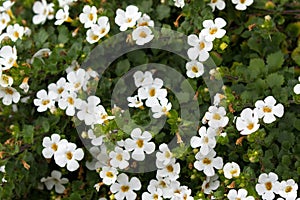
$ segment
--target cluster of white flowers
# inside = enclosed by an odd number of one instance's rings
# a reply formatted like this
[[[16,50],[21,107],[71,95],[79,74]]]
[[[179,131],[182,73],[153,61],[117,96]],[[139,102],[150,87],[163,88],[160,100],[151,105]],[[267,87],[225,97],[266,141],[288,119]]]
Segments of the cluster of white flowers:
[[[296,84],[293,89],[294,93],[298,95],[300,94],[300,84]],[[298,78],[298,79],[300,83],[300,75]]]
[[[265,200],[270,200],[275,199],[275,194],[279,194],[279,195],[287,200],[294,200],[297,198],[298,184],[292,179],[291,179],[284,181],[279,182],[277,174],[271,172],[268,174],[264,173],[259,176],[258,181],[255,188],[258,194]]]
[[[63,185],[64,184],[66,184],[70,181],[66,178],[61,178],[62,175],[61,172],[60,172],[56,170],[52,170],[50,178],[49,176],[45,178],[44,176],[40,181],[45,184],[47,189],[50,190],[54,187],[55,188],[55,192],[61,194],[64,192],[65,188]]]
[[[222,18],[217,18],[213,21],[214,20],[207,20],[203,21],[203,25],[204,29],[199,33],[199,36],[192,34],[188,36],[188,44],[193,47],[188,49],[187,53],[189,58],[191,61],[186,63],[186,68],[187,72],[186,73],[189,78],[196,78],[200,76],[204,73],[204,67],[202,63],[202,62],[206,61],[209,57],[209,51],[211,51],[213,47],[213,41],[217,38],[221,38],[226,34],[226,30],[222,29],[227,25],[226,21]]]
[[[148,15],[144,13],[142,16],[142,14],[137,7],[133,5],[128,5],[130,6],[127,6],[125,11],[121,9],[117,9],[116,13],[115,22],[120,28],[120,31],[125,31],[129,28],[132,28],[137,27],[133,30],[132,35],[132,39],[137,42],[135,43],[138,45],[143,45],[146,43],[150,42],[154,37],[154,35],[152,35],[152,30],[148,27],[154,27],[154,23]]]
[[[255,0],[231,0],[232,3],[235,4],[235,8],[238,10],[246,10],[248,6],[252,5],[254,1]],[[212,9],[213,13],[215,10],[216,7],[219,10],[223,10],[226,6],[226,5],[224,0],[211,0],[208,4]]]
[[[52,134],[51,137],[44,137],[43,142],[42,144],[44,148],[42,151],[43,156],[47,159],[51,159],[53,156],[57,165],[61,167],[63,167],[67,166],[67,170],[72,171],[78,170],[79,166],[78,161],[82,160],[84,156],[84,152],[81,148],[77,148],[76,144],[69,142],[65,139],[61,139],[60,135],[56,134]]]
[[[133,74],[135,84],[138,89],[137,95],[136,95],[132,97],[128,97],[127,99],[129,103],[128,106],[138,108],[143,106],[144,104],[141,100],[145,100],[145,105],[151,109],[154,118],[159,118],[164,115],[168,115],[168,113],[171,109],[172,105],[168,100],[166,97],[167,97],[167,90],[163,88],[163,80],[158,78],[153,79],[151,71],[147,71],[143,73],[142,71],[138,71]]]
[[[277,120],[275,116],[280,117],[282,117],[284,113],[284,106],[280,103],[276,105],[276,101],[274,97],[273,96],[269,96],[264,99],[265,100],[260,100],[256,101],[255,105],[255,109],[246,108],[241,112],[240,117],[236,117],[236,127],[239,132],[240,130],[240,134],[244,135],[248,135],[258,130],[260,126],[259,121],[259,119],[262,119],[264,123],[268,124],[272,123]]]

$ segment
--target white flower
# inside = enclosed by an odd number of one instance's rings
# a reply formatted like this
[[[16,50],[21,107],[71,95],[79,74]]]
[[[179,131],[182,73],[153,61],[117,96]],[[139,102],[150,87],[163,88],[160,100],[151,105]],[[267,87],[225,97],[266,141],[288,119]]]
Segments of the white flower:
[[[152,108],[151,106],[151,110],[153,113],[153,117],[155,118],[159,118],[164,115],[168,115],[168,114],[171,109],[172,105],[168,100],[167,98],[166,98],[159,100],[160,104],[156,105],[155,104]]]
[[[155,162],[159,165],[156,166],[160,169],[157,170],[157,176],[162,177],[166,177],[172,181],[174,181],[179,178],[180,170],[180,164],[175,162],[175,161],[174,157],[167,165],[162,165],[161,167],[159,162]],[[161,164],[163,164],[162,162]]]
[[[14,42],[18,41],[16,40],[18,39],[22,39],[23,35],[24,35],[24,31],[25,31],[24,27],[19,25],[20,24],[16,24],[12,25],[9,25],[6,30],[8,37]]]
[[[77,98],[77,94],[73,92],[69,93],[64,93],[59,100],[58,103],[59,108],[66,110],[66,115],[70,116],[74,116],[75,114],[75,108],[79,109],[81,105],[82,100]]]
[[[3,74],[1,76],[1,72],[0,74],[0,86],[5,87],[3,88],[10,86],[12,86],[13,82],[13,78],[10,76]]]
[[[115,147],[114,151],[111,151],[109,154],[110,159],[111,157],[110,163],[112,167],[123,169],[127,168],[129,166],[129,162],[128,161],[130,158],[129,152],[127,150],[123,150],[123,149],[119,147]]]
[[[10,18],[8,14],[4,12],[0,13],[0,33],[5,29],[10,21]]]
[[[129,107],[133,107],[138,108],[142,106],[143,106],[143,102],[139,99],[138,95],[136,95],[132,97],[127,97],[127,101],[129,102],[128,105]]]
[[[292,179],[290,179],[286,181],[282,181],[280,184],[280,188],[279,192],[278,192],[280,196],[285,198],[287,200],[295,200],[297,196],[298,184]]]
[[[216,38],[221,38],[226,34],[226,30],[222,29],[227,24],[225,20],[222,18],[217,18],[213,21],[214,20],[206,20],[203,22],[203,26],[204,28],[201,32],[200,34],[202,35],[203,34],[206,41],[212,41]]]
[[[3,104],[6,105],[10,105],[13,103],[11,102],[18,103],[20,99],[20,93],[14,88],[9,86],[4,88],[2,87],[0,87],[0,98],[3,98],[2,101]]]
[[[163,178],[158,176],[157,179],[157,180],[152,179],[149,184],[147,188],[149,192],[150,191],[154,191],[160,189],[162,192],[163,198],[171,198],[171,194],[172,192],[170,186],[169,188],[171,181],[169,178]]]
[[[65,139],[62,139],[61,141],[60,135],[56,134],[52,134],[51,136],[51,140],[49,137],[44,137],[42,144],[44,148],[42,151],[43,156],[48,159],[52,158],[52,157],[57,151],[59,146],[62,145],[66,144],[69,142]]]
[[[57,98],[57,94],[51,91],[47,94],[46,89],[45,91],[44,89],[37,92],[37,98],[39,99],[34,99],[34,105],[37,106],[38,106],[37,111],[39,112],[43,112],[47,110],[48,109],[52,109],[50,108],[55,107],[55,99]]]
[[[95,124],[103,124],[105,121],[110,120],[115,118],[115,116],[108,116],[107,112],[106,112],[104,107],[102,105],[98,105],[96,108],[96,119]]]
[[[229,119],[226,115],[226,111],[224,107],[209,106],[208,112],[206,112],[204,117],[202,121],[204,122],[202,123],[207,123],[204,121],[208,121],[208,125],[211,127],[216,128],[224,127],[228,124],[229,120]]]
[[[149,71],[147,71],[144,73],[140,71],[136,71],[133,76],[134,78],[134,80],[136,87],[144,86],[152,83],[153,81],[152,73]]]
[[[218,10],[222,10],[224,9],[226,5],[224,1],[225,0],[211,0],[211,1],[208,5],[211,7],[213,12],[214,12],[215,8],[217,7]]]
[[[120,25],[120,31],[126,31],[127,29],[135,26],[137,21],[141,16],[141,12],[138,12],[138,7],[137,7],[133,5],[130,5],[126,7],[126,13],[125,11],[121,9],[117,9],[116,13],[115,22],[119,27]]]
[[[197,61],[193,60],[194,61],[187,62],[186,65],[186,71],[187,69],[186,73],[189,78],[196,78],[201,76],[204,72],[204,68],[203,64]]]
[[[150,16],[144,13],[137,21],[137,27],[141,26],[145,26],[154,27],[154,22],[155,21],[151,20]]]
[[[102,16],[97,20],[97,24],[95,24],[91,25],[91,30],[90,28],[87,32],[87,36],[86,38],[89,43],[92,44],[97,42],[109,32],[110,28],[109,20],[108,17],[104,16]]]
[[[232,189],[228,192],[227,197],[230,200],[234,200],[238,199],[243,200],[255,200],[254,197],[250,196],[247,197],[248,192],[246,192],[248,191],[244,189],[240,189],[237,191],[233,189]]]
[[[132,177],[129,182],[128,177],[126,174],[123,173],[117,176],[117,182],[111,185],[110,190],[114,195],[117,200],[123,200],[124,198],[128,200],[131,200],[136,199],[137,196],[135,192],[133,191],[139,191],[141,188],[141,183],[139,179],[135,177]]]
[[[86,39],[88,43],[93,44],[99,41],[100,39],[99,35],[95,33],[92,29],[89,29],[86,33],[87,37],[86,35]]]
[[[210,194],[213,190],[217,190],[220,185],[220,181],[217,179],[219,178],[218,175],[215,174],[214,176],[207,176],[205,181],[203,182],[202,187],[203,190],[205,194]]]
[[[101,168],[105,166],[108,166],[109,160],[109,159],[106,146],[103,143],[100,147],[96,147],[94,146],[89,149],[89,151],[92,155],[93,156],[93,160],[89,162],[87,160],[86,165],[89,170],[95,170]]]
[[[103,138],[106,136],[102,135],[104,136],[98,136],[98,137],[95,135],[93,130],[91,129],[89,129],[88,132],[88,138],[92,140],[91,141],[92,145],[97,146],[98,146],[102,145],[103,141]]]
[[[191,195],[191,189],[190,189],[186,186],[180,186],[179,188],[174,191],[174,196],[170,199],[173,200],[194,200],[194,199]]]
[[[78,0],[58,0],[59,4],[59,8],[60,6],[62,8],[66,5],[70,6],[71,5],[76,1]]]
[[[84,24],[84,28],[89,28],[94,24],[96,23],[97,19],[97,8],[94,6],[85,5],[83,9],[83,13],[80,14],[79,17],[81,23]]]
[[[53,187],[54,185],[56,193],[62,194],[64,192],[65,188],[63,185],[64,184],[66,184],[70,181],[66,178],[61,178],[62,175],[61,172],[57,171],[58,170],[53,170],[51,173],[51,177],[44,178],[44,176],[40,181],[45,184],[48,190],[51,190]]]
[[[238,131],[242,131],[239,133],[243,135],[248,135],[258,130],[260,125],[258,123],[259,121],[257,113],[249,108],[246,108],[241,112],[240,117],[237,117],[236,122],[236,127]]]
[[[185,4],[184,0],[173,0],[174,2],[174,4],[176,7],[183,8]]]
[[[28,92],[29,88],[28,82],[29,78],[30,77],[25,77],[22,82],[19,86],[20,90],[21,88],[26,94]]]
[[[4,12],[4,11],[8,12],[14,4],[16,2],[9,0],[7,0],[3,2],[2,5],[1,7],[0,5],[0,12]]]
[[[210,127],[206,130],[206,127],[203,126],[198,130],[200,137],[194,136],[191,139],[191,147],[194,148],[200,147],[200,153],[204,155],[206,155],[216,146],[216,142],[215,138],[216,134],[216,130]]]
[[[164,143],[160,145],[159,148],[160,152],[159,150],[156,154],[157,162],[161,162],[163,164],[161,165],[166,165],[170,163],[173,157],[173,155],[169,148],[167,144]]]
[[[254,0],[231,0],[233,4],[238,4],[234,7],[238,10],[246,10],[248,5],[249,7],[252,3],[253,5]]]
[[[86,73],[84,69],[79,69],[76,71],[71,71],[71,72],[67,74],[67,78],[68,82],[66,86],[69,91],[73,91],[77,92],[78,91],[86,84],[85,75]]]
[[[196,60],[197,58],[202,62],[206,61],[209,57],[209,53],[208,52],[212,50],[213,46],[213,45],[212,41],[206,41],[205,39],[206,35],[204,35],[204,32],[201,32],[198,37],[194,34],[189,35],[188,38],[188,44],[193,47],[188,49],[188,53],[187,51],[188,57],[192,60]]]
[[[146,99],[146,103],[145,101],[146,106],[151,107],[152,107],[159,104],[159,100],[166,98],[167,94],[167,91],[168,90],[160,88],[163,86],[163,82],[161,79],[157,78],[155,78],[152,84],[146,85],[138,89],[138,95],[140,99]]]
[[[150,192],[144,192],[142,195],[142,200],[163,200],[162,196],[163,194],[162,195],[162,190],[158,188],[152,187],[149,188],[148,186],[148,191]]]
[[[101,101],[99,97],[95,96],[89,96],[87,99],[87,103],[86,101],[82,101],[78,112],[77,111],[77,116],[79,120],[84,121],[86,125],[91,125],[96,123],[97,119],[97,111],[99,110],[98,103],[99,105]]]
[[[131,133],[131,138],[127,138],[125,141],[125,146],[126,150],[130,151],[134,151],[132,153],[132,158],[135,160],[139,161],[143,161],[145,158],[145,153],[148,154],[149,154],[153,153],[155,149],[155,144],[152,142],[148,142],[152,139],[152,135],[149,132],[145,131],[144,130],[143,134],[140,128],[135,128]]]
[[[51,54],[52,53],[50,49],[46,48],[43,48],[39,50],[34,54],[30,60],[30,64],[33,64],[35,58],[37,58],[42,61],[43,64],[45,64],[44,59],[43,61],[43,57],[49,57]]]
[[[33,6],[33,12],[37,15],[33,16],[33,23],[37,25],[38,24],[44,24],[48,18],[50,20],[54,18],[54,8],[53,10],[54,5],[53,3],[47,4],[46,0],[41,0],[43,1],[36,1]]]
[[[65,167],[66,164],[67,166],[67,170],[72,171],[74,171],[78,169],[79,167],[78,161],[82,160],[84,156],[84,153],[82,149],[81,148],[77,148],[76,144],[72,143],[66,143],[68,144],[63,144],[58,146],[58,150],[57,151],[54,155],[55,163],[61,167]]]
[[[152,31],[149,27],[145,26],[141,26],[137,27],[134,31],[133,29],[132,35],[132,39],[135,40],[137,45],[144,45],[146,43],[150,42],[154,37],[153,33],[152,35]]]
[[[222,99],[226,98],[226,96],[222,94],[218,93],[216,93],[214,97],[214,101],[213,105],[218,106],[220,103]]]
[[[0,64],[2,68],[2,70],[7,70],[14,66],[17,67],[17,62],[16,64],[17,56],[17,51],[15,45],[14,47],[8,46],[3,46],[0,51]]]
[[[265,101],[261,100],[256,101],[255,105],[257,114],[259,118],[263,118],[264,123],[266,123],[268,124],[273,122],[277,120],[276,119],[275,116],[280,117],[282,117],[284,113],[284,106],[281,104],[274,105],[276,104],[276,101],[274,97],[273,96],[269,96],[264,99],[264,100]]]
[[[280,190],[280,184],[278,181],[278,177],[275,173],[271,172],[268,174],[264,173],[259,176],[258,181],[258,182],[255,187],[257,193],[261,196],[262,196],[262,199],[271,200],[275,198],[275,197],[274,193],[278,193]]]
[[[293,89],[295,94],[298,94],[296,95],[300,94],[300,84],[296,84]],[[300,75],[298,78],[299,82],[300,80]]]
[[[110,185],[116,182],[117,178],[118,172],[115,168],[111,167],[108,167],[104,166],[101,171],[100,173],[100,177],[103,179],[103,183],[107,185]]]
[[[67,85],[65,84],[67,83],[65,78],[63,77],[61,77],[56,83],[52,83],[48,85],[48,89],[49,93],[50,91],[56,94],[57,98],[55,99],[58,100],[62,97],[60,96],[66,96],[68,92],[66,88]]]
[[[240,172],[240,168],[238,164],[234,162],[229,162],[225,164],[223,168],[224,174],[224,176],[228,179],[232,179],[233,177],[237,178],[239,176]]]
[[[216,153],[214,150],[212,150],[206,155],[204,155],[199,152],[195,155],[195,157],[197,160],[196,162],[195,160],[194,166],[197,170],[202,171],[203,171],[205,175],[210,176],[216,175],[215,174],[214,168],[219,169],[221,169],[223,166],[223,159],[220,157],[216,157],[215,159]]]
[[[62,8],[64,9],[60,9],[57,11],[55,16],[56,20],[54,24],[56,25],[60,25],[64,23],[65,22],[70,22],[71,20],[71,18],[69,16],[69,7],[70,6],[66,5]]]

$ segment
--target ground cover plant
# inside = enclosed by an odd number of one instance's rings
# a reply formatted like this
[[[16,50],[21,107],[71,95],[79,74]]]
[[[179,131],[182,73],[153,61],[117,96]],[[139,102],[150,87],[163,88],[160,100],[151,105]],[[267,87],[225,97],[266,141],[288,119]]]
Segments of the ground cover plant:
[[[207,199],[251,200],[258,199],[299,199],[298,185],[300,177],[300,2],[296,0],[132,0],[125,1],[109,0],[94,1],[90,0],[63,0],[51,1],[18,0],[14,1],[1,1],[0,12],[0,177],[0,199],[131,199],[170,199],[174,200]]]

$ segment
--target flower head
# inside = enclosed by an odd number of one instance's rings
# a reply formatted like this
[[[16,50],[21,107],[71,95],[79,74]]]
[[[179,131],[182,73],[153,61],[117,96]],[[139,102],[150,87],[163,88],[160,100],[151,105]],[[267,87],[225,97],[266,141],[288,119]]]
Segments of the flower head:
[[[232,179],[234,176],[235,178],[238,177],[240,174],[240,168],[238,164],[234,162],[229,162],[225,164],[223,168],[224,174],[224,176],[228,179]]]
[[[203,64],[197,61],[193,60],[194,61],[187,62],[186,65],[186,71],[187,69],[186,73],[189,78],[196,78],[201,76],[204,72],[204,68]]]
[[[188,57],[192,60],[196,60],[198,57],[198,60],[202,62],[206,61],[209,57],[209,53],[208,52],[212,50],[213,46],[213,45],[212,41],[208,41],[204,38],[207,36],[203,33],[205,32],[201,32],[198,37],[194,34],[189,35],[188,38],[188,44],[193,47],[188,49],[188,53],[187,51]]]
[[[197,170],[202,171],[203,171],[205,175],[210,176],[216,175],[215,174],[214,168],[219,169],[221,169],[223,166],[223,159],[220,157],[216,157],[215,159],[216,153],[214,150],[212,150],[206,155],[204,155],[199,152],[195,155],[195,157],[197,160],[196,162],[195,160],[194,166]]]
[[[225,27],[227,23],[226,22],[223,18],[217,18],[213,21],[214,20],[206,20],[203,22],[203,26],[204,28],[201,32],[200,34],[203,34],[206,41],[212,41],[216,38],[221,38],[226,34],[226,30],[225,30],[221,28]]]
[[[226,5],[224,1],[225,0],[210,0],[212,1],[208,4],[212,9],[212,11],[214,11],[216,7],[218,10],[222,10],[224,9]]]
[[[228,194],[227,197],[230,200],[234,200],[238,199],[243,200],[254,200],[254,197],[250,196],[247,196],[248,193],[247,190],[243,189],[240,189],[237,191],[233,189],[231,189]]]
[[[64,22],[71,21],[71,18],[69,16],[69,7],[70,6],[66,5],[61,9],[60,9],[57,11],[55,16],[56,20],[54,24],[56,25],[60,25],[64,23]]]
[[[57,151],[60,145],[63,145],[68,143],[69,142],[65,139],[62,139],[61,141],[60,135],[56,134],[53,134],[52,133],[51,138],[47,137],[44,137],[42,145],[43,145],[44,149],[42,151],[43,156],[48,159],[52,157]]]
[[[258,123],[258,117],[257,112],[254,111],[249,108],[246,108],[241,112],[240,117],[237,117],[236,122],[236,127],[238,131],[242,131],[239,133],[243,135],[248,135],[258,130],[260,125]]]
[[[17,51],[15,45],[14,47],[8,46],[3,46],[0,51],[0,65],[2,66],[2,70],[7,70],[13,67],[14,65],[16,68],[17,64],[16,62],[17,60]]]
[[[57,94],[51,91],[50,90],[48,94],[44,89],[37,92],[37,99],[34,99],[34,105],[37,106],[38,106],[37,111],[39,112],[43,112],[47,110],[48,109],[52,109],[50,108],[55,107],[55,99],[57,98]]]
[[[38,24],[44,24],[48,18],[50,20],[54,18],[54,8],[53,10],[54,5],[53,3],[47,4],[47,1],[45,0],[41,0],[43,1],[36,1],[33,6],[33,11],[36,15],[33,16],[33,23],[37,25]]]
[[[206,130],[206,128],[207,127],[203,126],[199,129],[199,133],[200,137],[194,136],[191,139],[191,147],[194,148],[200,147],[200,153],[204,155],[206,155],[216,146],[216,142],[215,138],[216,134],[216,130],[210,127]]]
[[[51,176],[46,178],[43,177],[41,180],[41,182],[45,184],[48,190],[51,190],[53,187],[54,186],[56,193],[62,194],[64,192],[65,188],[63,185],[64,184],[66,184],[70,181],[66,178],[61,178],[62,175],[61,172],[57,171],[58,170],[54,170],[51,172]]]
[[[79,16],[79,19],[82,24],[84,24],[84,28],[89,28],[94,24],[96,23],[97,19],[97,8],[94,6],[85,5],[83,9],[83,14],[82,12]]]
[[[128,151],[121,148],[117,146],[117,148],[116,146],[113,152],[112,150],[109,154],[110,159],[111,158],[110,162],[111,166],[117,168],[124,169],[129,166],[129,164],[128,160],[130,159],[130,155]]]
[[[11,102],[18,103],[20,99],[21,94],[20,96],[20,93],[14,88],[9,86],[4,88],[2,87],[0,87],[0,98],[2,98],[2,103],[5,105],[10,105],[13,103]]]
[[[296,84],[293,89],[295,94],[300,94],[300,84]],[[300,75],[298,78],[299,82],[300,80]]]
[[[236,4],[235,8],[238,10],[246,10],[247,8],[247,6],[249,6],[253,4],[254,0],[231,0],[233,4]]]
[[[262,198],[267,200],[271,200],[275,198],[275,194],[273,193],[278,193],[280,190],[280,185],[278,181],[278,177],[275,173],[271,172],[268,174],[264,173],[260,175],[258,179],[258,183],[256,184],[255,188],[257,192]]]
[[[204,117],[202,121],[203,123],[207,123],[205,122],[208,121],[208,125],[211,127],[216,128],[224,127],[228,124],[229,120],[229,119],[226,115],[226,111],[224,107],[210,106],[208,110],[208,112],[206,112]]]
[[[111,167],[108,167],[104,166],[101,171],[100,173],[100,177],[103,179],[103,183],[107,185],[110,185],[116,182],[117,178],[118,172],[115,168]]]
[[[115,22],[119,27],[120,25],[120,31],[126,31],[127,29],[135,26],[137,21],[141,16],[141,12],[138,12],[138,7],[137,7],[133,5],[130,5],[126,7],[126,11],[125,11],[121,9],[117,9],[116,13]]]
[[[280,184],[280,188],[279,192],[278,192],[280,196],[285,198],[287,200],[295,200],[297,196],[298,184],[292,179],[290,179],[286,181],[282,181]]]
[[[150,42],[154,37],[150,28],[146,26],[139,26],[139,27],[135,29],[132,33],[132,37],[134,41],[135,40],[137,45],[144,45],[146,43]]]

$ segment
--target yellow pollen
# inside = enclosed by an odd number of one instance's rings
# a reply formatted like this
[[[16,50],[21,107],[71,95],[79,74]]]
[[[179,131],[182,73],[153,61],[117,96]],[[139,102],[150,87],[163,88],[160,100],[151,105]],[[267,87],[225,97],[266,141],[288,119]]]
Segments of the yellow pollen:
[[[67,100],[70,105],[74,105],[74,99],[72,97],[68,97]]]
[[[180,194],[180,189],[179,191],[178,189],[173,192],[179,194]]]
[[[160,181],[159,185],[163,187],[164,188],[168,187],[167,186],[167,185],[164,181]]]
[[[292,187],[291,186],[288,186],[285,188],[285,192],[288,193],[292,191]]]
[[[58,88],[57,90],[58,94],[61,94],[64,90],[64,88],[60,87],[62,88]]]
[[[139,36],[142,38],[146,38],[147,36],[147,34],[143,31],[141,32],[140,32]]]
[[[154,97],[156,93],[156,92],[155,88],[151,88],[149,91],[149,95],[152,97]]]
[[[204,49],[205,47],[205,43],[203,42],[202,41],[199,45],[200,50]]]
[[[72,152],[68,151],[66,154],[67,159],[70,160],[71,160],[73,156]]]
[[[209,188],[210,186],[209,181],[207,184],[206,182],[205,188]]]
[[[140,25],[138,26],[148,26],[148,22],[142,22],[138,24]]]
[[[13,34],[16,38],[19,38],[19,34],[16,30]]]
[[[110,178],[113,178],[114,176],[114,174],[113,173],[109,171],[110,172],[106,172],[106,176]]]
[[[221,116],[217,113],[216,112],[213,116],[213,119],[218,120],[222,119],[221,118]]]
[[[211,164],[211,160],[208,158],[204,158],[202,162],[204,162],[202,163],[208,165]]]
[[[229,172],[233,175],[237,173],[237,170],[235,169],[233,170],[232,170]]]
[[[264,107],[263,108],[263,112],[268,113],[272,112],[272,109],[270,107],[266,106]]]
[[[126,20],[128,24],[129,23],[132,21],[132,18],[129,18]]]
[[[56,143],[53,143],[51,146],[51,148],[55,151],[57,151],[58,147]]]
[[[99,36],[95,35],[93,35],[92,38],[92,40],[98,40]]]
[[[42,105],[44,105],[44,106],[50,103],[50,100],[42,100]]]
[[[8,63],[11,64],[15,61],[14,60],[13,58],[9,58]]]
[[[121,186],[121,191],[123,192],[127,192],[129,190],[129,186],[125,185]]]
[[[9,83],[9,76],[8,76],[4,74],[3,74],[1,78],[3,81],[4,82],[7,84]]]
[[[204,137],[204,143],[208,143],[209,142],[209,138],[208,137]]]
[[[123,160],[123,156],[121,154],[117,154],[116,158],[118,161],[122,161]]]
[[[249,123],[247,127],[250,131],[251,130],[254,128],[254,123]]]
[[[267,182],[265,183],[265,187],[267,190],[271,190],[272,188],[272,183],[271,182]]]
[[[5,24],[6,23],[5,19],[3,19],[1,20],[2,24]]]
[[[91,22],[94,18],[93,14],[91,12],[88,16],[88,17]]]
[[[244,4],[246,0],[240,0],[240,3]]]
[[[166,113],[167,112],[167,108],[165,107],[163,107],[162,110],[162,112]]]
[[[219,0],[212,0],[212,3],[215,3]]]
[[[171,153],[168,151],[165,152],[165,157],[168,158],[170,158],[171,157]]]
[[[74,88],[79,88],[81,85],[80,81],[79,83],[78,81],[74,86]]]
[[[173,166],[172,165],[168,165],[166,168],[168,172],[173,172],[174,170]]]
[[[219,30],[216,28],[210,28],[209,31],[210,34],[213,35]]]
[[[198,73],[198,69],[197,66],[193,66],[191,70],[195,73]]]
[[[140,139],[136,141],[137,146],[140,148],[142,148],[144,145],[144,141]]]
[[[158,200],[159,196],[156,194],[154,194],[153,197],[154,200]]]
[[[103,27],[100,31],[100,35],[101,34],[105,33],[106,29],[104,28]]]

